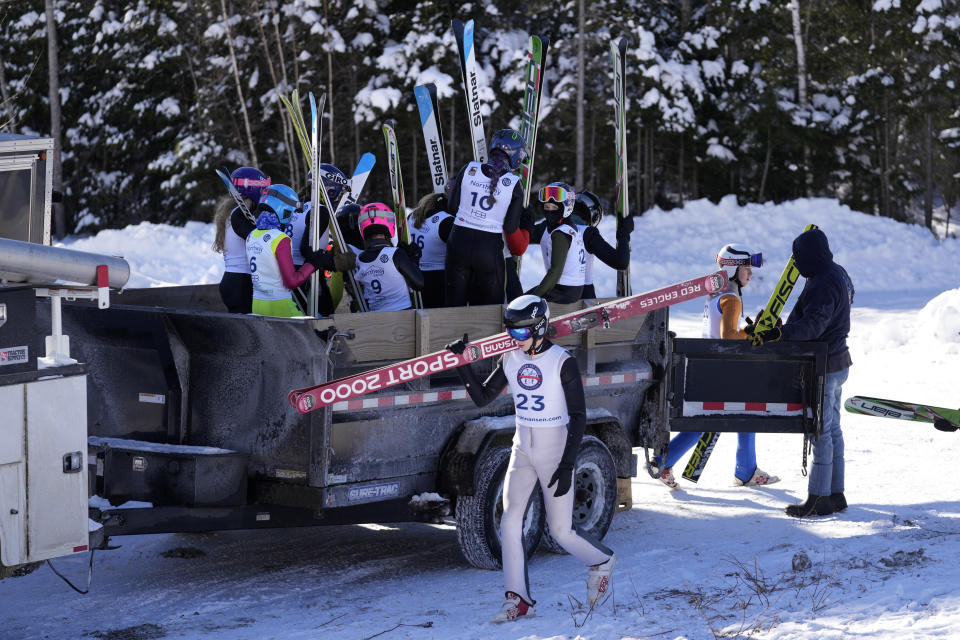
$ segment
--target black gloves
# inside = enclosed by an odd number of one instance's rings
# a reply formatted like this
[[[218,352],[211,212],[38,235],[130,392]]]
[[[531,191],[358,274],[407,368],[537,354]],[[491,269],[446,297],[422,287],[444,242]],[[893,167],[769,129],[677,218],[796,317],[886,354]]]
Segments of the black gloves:
[[[572,479],[573,466],[572,464],[561,461],[552,476],[547,488],[551,488],[556,482],[557,488],[554,494],[555,497],[560,497],[564,495],[570,490]]]
[[[755,330],[750,336],[751,345],[755,347],[760,346],[766,343],[781,341],[782,333],[779,327],[775,326],[774,328],[763,330]]]
[[[455,354],[459,355],[465,352],[468,341],[468,333],[465,333],[462,338],[449,343],[445,345],[445,348]]]
[[[330,262],[326,252],[322,250],[315,250],[308,248],[306,248],[307,253],[303,254],[307,263],[311,264],[317,270],[321,270],[330,266]]]
[[[340,252],[334,249],[333,261],[336,272],[346,272],[356,268],[356,256],[352,250],[348,248],[344,252]]]
[[[950,422],[944,418],[936,417],[934,420],[934,427],[938,430],[942,431],[949,432],[957,431],[959,429]]]
[[[748,336],[752,336],[755,332],[757,328],[755,323],[748,315],[745,319],[745,325],[743,330]],[[776,320],[775,327],[779,329],[783,325],[782,318],[778,317]],[[758,318],[763,314],[763,310],[757,313]],[[766,341],[772,341],[771,339]]]
[[[616,233],[617,238],[625,237],[629,237],[634,229],[634,222],[632,214],[624,217],[618,217]]]
[[[419,264],[419,261],[422,255],[422,249],[417,245],[400,241],[397,246],[409,256],[414,263]]]
[[[532,234],[536,225],[533,209],[530,205],[522,209],[519,221],[519,228],[527,230],[528,232]]]

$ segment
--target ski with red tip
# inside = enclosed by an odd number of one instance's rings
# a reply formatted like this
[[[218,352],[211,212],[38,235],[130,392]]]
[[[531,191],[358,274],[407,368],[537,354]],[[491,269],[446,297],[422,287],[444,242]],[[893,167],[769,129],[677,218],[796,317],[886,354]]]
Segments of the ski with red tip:
[[[302,414],[334,403],[378,391],[435,373],[439,373],[476,361],[504,354],[517,348],[517,343],[504,332],[468,344],[463,354],[457,354],[444,350],[314,386],[293,390],[288,395],[288,401]],[[618,321],[703,296],[727,286],[727,277],[724,270],[647,292],[614,300],[557,317],[550,324],[547,337],[560,338],[597,327],[605,328]]]

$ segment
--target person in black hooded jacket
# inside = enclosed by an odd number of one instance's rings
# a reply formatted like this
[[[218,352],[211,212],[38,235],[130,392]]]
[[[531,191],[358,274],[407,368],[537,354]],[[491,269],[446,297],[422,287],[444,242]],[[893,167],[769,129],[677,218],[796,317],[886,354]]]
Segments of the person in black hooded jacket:
[[[854,287],[845,269],[834,261],[826,236],[820,229],[811,229],[794,238],[792,249],[796,267],[806,281],[792,312],[783,326],[753,333],[750,340],[754,346],[781,340],[826,342],[828,346],[827,371],[825,384],[822,431],[813,448],[813,463],[808,482],[808,499],[803,503],[786,506],[786,514],[795,517],[820,516],[842,511],[847,507],[844,491],[844,445],[840,422],[841,392],[852,362],[846,340],[850,327],[850,309],[854,295]]]

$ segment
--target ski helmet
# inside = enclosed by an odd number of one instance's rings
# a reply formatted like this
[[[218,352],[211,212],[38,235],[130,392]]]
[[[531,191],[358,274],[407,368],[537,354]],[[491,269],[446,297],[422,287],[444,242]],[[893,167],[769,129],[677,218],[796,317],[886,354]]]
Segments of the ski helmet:
[[[240,195],[258,203],[262,195],[263,190],[271,184],[271,180],[261,171],[253,167],[244,166],[236,169],[232,172],[230,178]]]
[[[347,243],[359,248],[363,244],[363,240],[358,227],[358,215],[362,207],[355,203],[350,203],[341,207],[336,217],[341,230]]]
[[[549,323],[550,311],[548,304],[543,298],[533,295],[522,295],[510,302],[504,311],[503,317],[504,323],[511,337],[518,341],[533,337],[535,342],[541,338],[545,337]]]
[[[384,232],[379,230],[372,230],[369,228],[377,226],[383,227],[384,231],[388,232],[390,238],[394,238],[396,227],[395,216],[392,210],[384,204],[379,202],[366,204],[360,210],[358,217],[359,230],[363,238],[367,239],[368,231],[372,232]]]
[[[762,253],[752,253],[746,246],[739,244],[726,244],[718,253],[716,257],[717,264],[727,273],[729,279],[737,281],[737,273],[739,266],[762,267]]]
[[[562,182],[554,182],[540,189],[539,194],[539,199],[541,203],[553,202],[559,205],[560,209],[555,213],[559,215],[560,219],[565,219],[573,213],[576,200],[576,193],[570,185]]]
[[[336,207],[339,202],[344,191],[350,192],[350,181],[346,174],[332,164],[324,163],[319,163],[319,171],[324,189],[330,201],[331,206]],[[308,174],[308,183],[312,181],[312,174]]]
[[[604,210],[598,196],[588,190],[584,190],[576,194],[576,201],[574,207],[574,214],[578,216],[587,224],[593,227],[597,227],[603,216]]]
[[[295,211],[302,211],[302,206],[298,196],[292,188],[286,185],[280,184],[276,184],[266,188],[259,202],[259,211],[271,211],[276,214],[281,224],[287,224]]]
[[[523,136],[517,131],[513,129],[502,129],[495,132],[492,137],[489,149],[491,153],[495,150],[503,151],[507,156],[509,168],[515,172],[528,157],[528,150],[527,143]]]

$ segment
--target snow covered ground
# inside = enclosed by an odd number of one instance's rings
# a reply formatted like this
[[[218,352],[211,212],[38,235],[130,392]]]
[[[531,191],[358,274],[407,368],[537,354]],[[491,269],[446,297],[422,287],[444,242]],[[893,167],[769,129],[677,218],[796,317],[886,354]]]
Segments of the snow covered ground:
[[[488,622],[503,598],[500,573],[472,569],[460,556],[453,525],[407,524],[126,537],[112,540],[121,548],[96,553],[91,593],[76,595],[45,566],[23,577],[0,580],[0,638],[210,639],[523,638],[662,638],[666,639],[955,638],[960,632],[960,506],[955,464],[960,457],[960,434],[937,432],[930,426],[843,413],[849,509],[843,514],[807,521],[786,518],[782,506],[806,496],[806,478],[801,475],[801,439],[793,435],[760,434],[756,440],[760,466],[784,479],[765,489],[732,487],[736,437],[723,435],[699,484],[674,493],[644,475],[633,480],[634,509],[617,515],[605,540],[618,554],[614,596],[589,614],[583,607],[585,570],[572,557],[538,553],[529,568],[538,617],[500,626]],[[744,305],[750,315],[763,305],[788,256],[792,239],[810,221],[822,226],[838,261],[848,269],[857,288],[850,342],[854,364],[843,395],[869,395],[955,407],[960,404],[960,242],[938,240],[926,230],[850,211],[831,200],[802,200],[780,205],[737,206],[731,198],[717,205],[698,200],[675,212],[653,211],[638,219],[633,238],[632,283],[638,292],[713,270],[712,255],[726,242],[741,242],[764,254],[768,266],[756,272]],[[145,224],[66,243],[74,248],[126,256],[132,265],[131,286],[219,281],[220,258],[209,251],[213,230],[197,222],[181,228]],[[682,336],[699,337],[700,301],[673,310],[670,327]],[[54,561],[77,583],[85,581],[85,556]],[[539,257],[524,260],[524,282],[533,284],[543,272]],[[598,267],[598,293],[610,296],[615,284],[612,271]],[[612,219],[601,227],[612,238]]]

